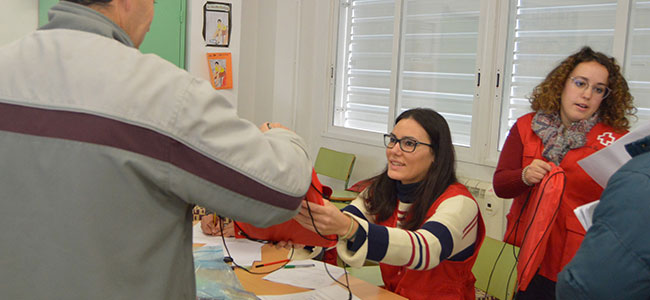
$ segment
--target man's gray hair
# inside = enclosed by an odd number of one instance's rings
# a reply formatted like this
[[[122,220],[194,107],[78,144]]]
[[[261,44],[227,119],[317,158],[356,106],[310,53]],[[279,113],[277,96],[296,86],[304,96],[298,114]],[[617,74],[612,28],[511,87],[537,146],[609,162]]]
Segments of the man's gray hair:
[[[87,6],[89,5],[96,4],[107,4],[111,2],[113,0],[62,0],[65,1],[71,2]]]

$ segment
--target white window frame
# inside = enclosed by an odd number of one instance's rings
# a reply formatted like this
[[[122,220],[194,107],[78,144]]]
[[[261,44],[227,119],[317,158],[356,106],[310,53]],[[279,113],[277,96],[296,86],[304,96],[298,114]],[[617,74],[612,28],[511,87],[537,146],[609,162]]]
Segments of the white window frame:
[[[504,81],[509,43],[508,39],[511,1],[507,0],[481,1],[481,13],[475,72],[480,73],[480,87],[475,90],[475,101],[472,114],[471,147],[455,146],[458,161],[492,167],[496,166],[500,153],[498,149],[501,118],[501,110]],[[330,92],[325,130],[322,134],[324,137],[379,147],[383,147],[382,133],[378,133],[334,126],[334,106],[340,103],[340,95],[336,95],[337,80],[341,80],[337,75],[337,55],[342,55],[342,50],[338,46],[339,6],[335,3],[332,7],[332,49],[330,59]],[[620,65],[624,74],[630,61],[626,61],[629,40],[628,33],[635,0],[618,0],[617,5],[614,41],[612,52]],[[392,129],[395,117],[395,109],[399,103],[398,93],[400,84],[397,74],[401,71],[399,62],[403,58],[394,56],[392,61],[391,84],[388,131]],[[396,0],[395,11],[396,19],[393,32],[403,32],[403,21],[400,16],[406,0]],[[393,53],[404,55],[399,49],[402,41],[393,39]],[[335,0],[343,4],[347,0]]]

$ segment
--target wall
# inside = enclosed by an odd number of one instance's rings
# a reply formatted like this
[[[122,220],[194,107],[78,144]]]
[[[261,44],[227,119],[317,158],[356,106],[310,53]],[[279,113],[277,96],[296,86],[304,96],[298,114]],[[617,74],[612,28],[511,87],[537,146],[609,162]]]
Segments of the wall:
[[[259,124],[267,121],[278,122],[297,131],[296,122],[299,104],[303,101],[297,97],[298,55],[300,51],[299,36],[302,29],[300,24],[301,8],[301,0],[245,0],[244,5],[242,32],[242,47],[241,52],[242,58],[241,81],[242,89],[239,94],[240,100],[237,107],[241,116]]]
[[[258,49],[255,53],[242,51],[242,60],[257,63],[242,70],[242,74],[257,74],[256,78],[246,76],[245,80],[252,79],[252,91],[247,91],[246,100],[239,105],[240,115],[259,123],[269,120],[279,121],[293,129],[305,139],[310,147],[310,156],[314,158],[320,146],[326,146],[342,151],[356,153],[357,161],[350,181],[353,182],[373,176],[385,168],[385,156],[383,147],[352,142],[335,138],[327,135],[328,113],[332,86],[329,80],[329,68],[333,38],[332,25],[337,21],[333,13],[336,1],[312,0],[269,0],[259,1],[245,0],[251,3],[251,8],[256,7],[257,11],[245,14],[243,22],[249,27],[242,36],[243,40],[256,39]],[[459,162],[457,166],[458,175],[490,182],[495,168],[485,166]],[[254,41],[248,41],[249,45],[254,45]],[[273,76],[261,76],[266,73]],[[258,28],[255,32],[251,28]]]
[[[0,4],[0,20],[2,20],[2,26],[0,26],[0,46],[7,44],[33,31],[37,28],[38,18],[38,10],[37,1],[33,0],[26,1],[24,0],[2,0]]]
[[[206,47],[202,34],[203,24],[203,7],[207,0],[187,0],[187,13],[186,52],[186,69],[195,76],[210,80],[209,70],[206,57],[206,53],[214,52],[225,53],[232,53],[233,89],[222,89],[217,91],[234,104],[237,105],[239,89],[240,67],[239,68],[241,46],[240,42],[242,27],[242,0],[216,1],[218,2],[231,3],[231,19],[232,23],[229,47]]]

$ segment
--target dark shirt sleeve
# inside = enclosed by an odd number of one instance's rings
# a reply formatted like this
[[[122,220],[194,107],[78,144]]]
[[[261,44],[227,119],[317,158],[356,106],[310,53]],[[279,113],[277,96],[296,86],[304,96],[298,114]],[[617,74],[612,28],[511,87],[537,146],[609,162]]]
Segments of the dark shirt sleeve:
[[[502,198],[512,198],[520,195],[531,188],[522,182],[521,176],[523,168],[522,164],[523,150],[523,144],[520,137],[517,123],[511,128],[501,153],[499,159],[493,178],[493,183],[495,194]]]
[[[558,275],[556,288],[557,300],[569,300],[647,299],[650,294],[650,265],[647,260],[650,255],[650,243],[647,233],[647,221],[650,217],[650,206],[648,206],[648,195],[650,195],[650,154],[646,154],[646,159],[633,159],[612,176],[593,215],[593,224],[589,229],[579,249],[573,258]]]

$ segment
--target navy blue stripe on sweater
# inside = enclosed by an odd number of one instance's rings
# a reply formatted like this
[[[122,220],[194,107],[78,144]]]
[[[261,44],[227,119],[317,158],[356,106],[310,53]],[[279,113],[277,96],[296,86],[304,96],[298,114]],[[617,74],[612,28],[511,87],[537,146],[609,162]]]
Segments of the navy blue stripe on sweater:
[[[451,234],[448,228],[444,225],[438,222],[432,221],[425,223],[421,228],[428,231],[432,234],[439,240],[441,246],[440,261],[442,261],[450,256],[452,252],[453,248],[453,239]]]
[[[426,255],[423,248],[423,243],[422,239],[420,235],[414,232],[410,232],[411,235],[414,236],[417,243],[417,249],[416,254],[419,253],[418,258],[419,256],[418,261],[414,268],[415,269],[419,269],[423,263],[422,259],[424,258],[422,257]]]
[[[355,206],[351,205],[348,205],[342,209],[342,211],[350,213],[355,216],[364,220],[368,221],[361,211]]]
[[[475,243],[471,245],[458,253],[452,257],[451,257],[447,260],[452,261],[463,261],[467,259],[473,255],[475,248]]]
[[[369,223],[368,224],[369,231],[368,236],[368,248],[367,259],[375,261],[381,261],[386,255],[389,243],[389,237],[388,230],[385,226]]]

